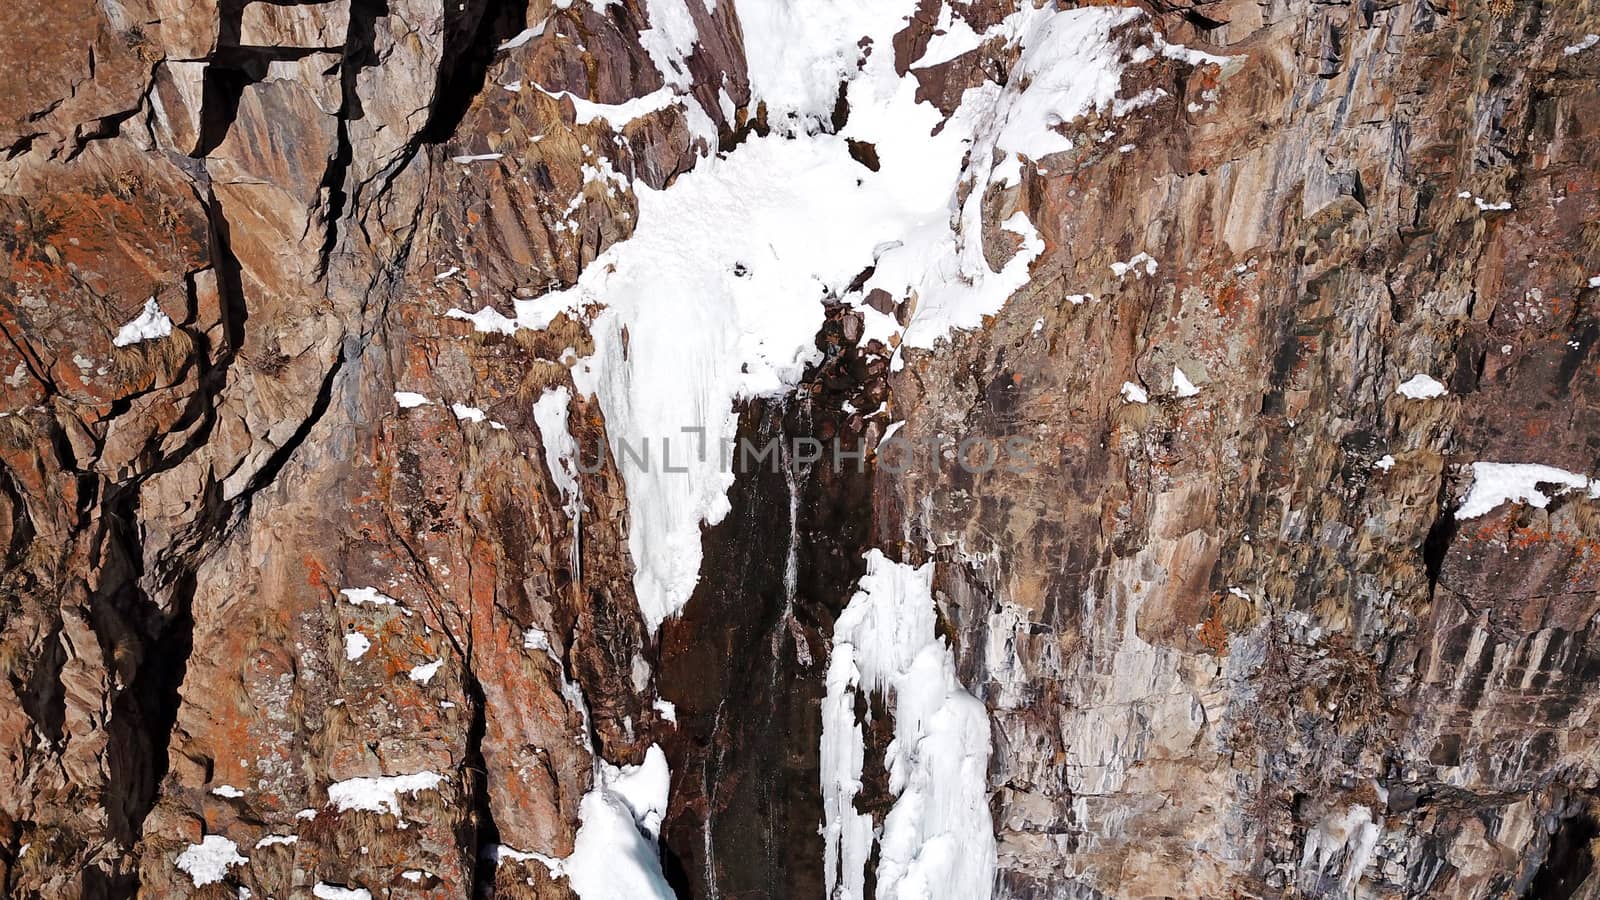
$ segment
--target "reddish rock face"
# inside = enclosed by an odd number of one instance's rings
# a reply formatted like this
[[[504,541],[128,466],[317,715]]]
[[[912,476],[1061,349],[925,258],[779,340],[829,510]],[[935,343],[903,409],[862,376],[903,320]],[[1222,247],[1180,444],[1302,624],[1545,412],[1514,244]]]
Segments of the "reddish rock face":
[[[583,384],[598,344],[593,306],[487,331],[460,314],[502,315],[574,285],[637,227],[644,199],[785,124],[755,84],[779,60],[750,57],[746,20],[784,8],[798,48],[823,12],[778,0],[580,3],[498,0],[308,3],[67,0],[0,19],[0,896],[24,898],[310,895],[572,897],[581,807],[659,745],[673,774],[662,820],[640,828],[680,897],[808,897],[826,894],[820,733],[833,628],[875,548],[909,565],[932,561],[938,637],[991,724],[985,790],[995,838],[993,897],[1591,896],[1597,820],[1595,620],[1600,606],[1600,506],[1580,487],[1458,519],[1480,462],[1545,464],[1584,480],[1600,473],[1600,168],[1600,22],[1586,5],[1489,1],[1151,3],[1107,36],[1124,66],[1116,104],[1052,126],[1071,148],[1028,160],[975,203],[986,264],[997,272],[1031,244],[1007,224],[1023,213],[1042,245],[1005,305],[929,350],[872,332],[868,316],[912,324],[926,299],[856,283],[827,296],[812,362],[793,386],[741,403],[737,437],[813,438],[869,451],[888,433],[952,446],[892,468],[868,454],[861,470],[744,471],[727,491],[730,512],[704,529],[699,583],[677,616],[652,629],[634,588],[637,519],[621,460],[602,450],[624,427]],[[971,92],[1016,78],[1021,49],[993,36],[922,68],[934,41],[999,26],[1018,4],[925,0],[877,47],[944,118],[958,115]],[[878,695],[859,703],[865,752],[853,806],[881,831],[904,788],[891,770],[894,706]],[[1025,441],[1032,466],[971,471],[950,463],[962,437]],[[562,410],[578,456],[570,475],[536,407]],[[1432,401],[1397,396],[1396,385],[1423,372],[1448,391]],[[862,177],[893,161],[852,138]],[[812,131],[837,131],[854,114],[846,95]],[[668,61],[675,28],[693,30],[692,53]],[[194,853],[230,841],[212,879]],[[864,884],[875,891],[884,848],[873,846]]]

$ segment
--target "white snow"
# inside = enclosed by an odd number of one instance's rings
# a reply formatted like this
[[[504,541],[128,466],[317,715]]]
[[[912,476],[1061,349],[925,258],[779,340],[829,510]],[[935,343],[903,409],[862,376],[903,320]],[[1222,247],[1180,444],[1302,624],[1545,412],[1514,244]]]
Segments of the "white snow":
[[[1571,490],[1587,490],[1592,498],[1597,493],[1595,484],[1586,476],[1547,465],[1535,464],[1476,462],[1472,464],[1473,481],[1468,494],[1454,515],[1459,521],[1485,515],[1506,501],[1524,502],[1536,508],[1546,508],[1553,497]],[[1553,494],[1547,494],[1539,485],[1554,486]]]
[[[288,846],[296,844],[299,841],[297,835],[284,835],[270,834],[257,841],[255,845],[256,849],[280,845]]]
[[[682,607],[699,577],[701,522],[716,524],[728,511],[726,491],[732,482],[731,449],[721,444],[735,432],[734,399],[778,393],[797,380],[816,352],[811,342],[822,319],[821,298],[826,290],[840,291],[871,260],[870,249],[890,228],[856,183],[857,173],[869,174],[848,157],[842,140],[828,137],[826,153],[807,143],[755,138],[727,158],[709,159],[661,193],[637,185],[640,214],[634,237],[611,248],[585,270],[574,292],[604,298],[608,308],[592,324],[597,353],[573,371],[579,389],[599,397],[626,485],[631,519],[629,541],[641,609],[651,629]],[[816,231],[816,224],[835,214],[853,226]],[[629,447],[645,460],[634,462],[620,452]]]
[[[676,709],[674,704],[663,699],[655,699],[652,704],[653,708],[658,712],[665,721],[675,725],[677,721]]]
[[[1307,833],[1300,866],[1301,871],[1319,876],[1335,858],[1347,850],[1346,860],[1340,881],[1340,896],[1350,896],[1368,865],[1381,832],[1382,820],[1374,821],[1370,809],[1363,805],[1351,805],[1343,815],[1329,814]]]
[[[1600,43],[1600,34],[1588,34],[1577,43],[1568,46],[1563,49],[1563,56],[1573,56],[1583,51],[1591,48]]]
[[[568,422],[571,393],[564,385],[546,389],[532,408],[535,422],[540,432],[546,466],[563,499],[563,507],[569,517],[576,517],[582,509],[581,484],[578,478],[578,447],[569,430]]]
[[[348,661],[354,661],[362,657],[371,646],[370,640],[363,634],[359,632],[349,632],[344,635],[345,656]]]
[[[579,125],[586,125],[603,118],[616,130],[620,130],[629,123],[641,117],[668,107],[679,100],[672,86],[666,85],[645,95],[617,104],[602,104],[582,98],[568,91],[550,91],[535,85],[542,93],[555,98],[565,97],[573,103],[575,110],[575,122]]]
[[[486,421],[487,417],[486,413],[481,409],[457,402],[452,404],[452,411],[458,420],[479,423]]]
[[[398,406],[403,409],[408,409],[432,404],[431,400],[423,394],[405,391],[396,391],[393,396]]]
[[[980,47],[987,36],[975,31],[965,19],[955,16],[955,4],[942,2],[940,16],[935,31],[922,55],[911,68],[927,68],[949,61]]]
[[[1398,386],[1397,393],[1405,397],[1416,400],[1434,399],[1443,396],[1448,393],[1444,384],[1425,374],[1419,373]]]
[[[222,881],[229,867],[247,864],[249,859],[239,854],[235,842],[220,835],[211,834],[204,837],[201,843],[188,845],[175,859],[176,867],[190,875],[195,888]]]
[[[461,270],[459,266],[451,266],[451,267],[435,275],[433,279],[437,282],[446,280],[460,272]]]
[[[460,155],[452,157],[452,161],[459,164],[469,164],[474,162],[487,161],[495,161],[502,158],[504,154],[496,152],[497,153],[490,153],[471,155]]]
[[[527,28],[511,38],[499,44],[496,50],[509,50],[521,47],[543,34],[548,20],[547,19]]]
[[[414,774],[394,776],[360,777],[336,782],[328,787],[328,801],[342,811],[357,810],[400,815],[399,794],[414,795],[423,790],[435,790],[447,780],[443,775],[428,770]]]
[[[1120,389],[1120,394],[1127,402],[1139,404],[1147,403],[1149,398],[1147,390],[1138,384],[1131,382],[1124,382]]]
[[[562,498],[562,507],[571,524],[572,534],[569,553],[569,565],[575,578],[581,575],[580,529],[584,505],[578,466],[579,449],[569,430],[569,403],[572,395],[564,385],[546,389],[534,406],[533,415],[540,434],[546,466]]]
[[[1026,4],[984,34],[1019,49],[1008,83],[970,88],[950,118],[917,97],[916,76],[895,72],[892,40],[918,5],[914,0],[735,0],[755,102],[766,102],[774,135],[750,138],[729,154],[708,157],[662,191],[634,184],[639,213],[633,236],[608,248],[582,272],[576,286],[532,299],[513,298],[514,317],[490,308],[445,313],[487,332],[546,327],[557,314],[587,315],[596,351],[573,370],[578,390],[598,397],[624,480],[630,513],[629,546],[640,607],[651,630],[683,606],[699,578],[701,527],[719,522],[728,511],[735,401],[784,393],[817,357],[814,339],[829,294],[858,304],[875,288],[915,302],[910,323],[902,332],[894,319],[866,308],[867,336],[888,342],[898,332],[902,348],[930,349],[956,329],[977,327],[1027,281],[1029,267],[1045,243],[1024,214],[1015,212],[1001,222],[1010,259],[995,272],[984,253],[984,206],[989,187],[1016,184],[1024,163],[1073,146],[1056,128],[1096,108],[1111,108],[1122,79],[1121,48],[1109,32],[1144,16],[1139,10],[1098,7],[1062,10]],[[686,0],[648,0],[650,27],[640,39],[670,88],[687,85],[686,61],[698,36]],[[843,81],[852,113],[842,134],[816,133],[832,111]],[[874,145],[881,167],[873,173],[851,158],[847,138]],[[672,99],[660,91],[618,106],[621,117]],[[940,53],[972,41],[951,18]],[[875,272],[855,293],[847,293],[856,275],[872,265]],[[1147,274],[1156,264],[1135,258]]]
[[[397,601],[374,587],[365,587],[340,589],[339,593],[352,605],[368,605],[389,606],[396,605]]]
[[[831,654],[826,679],[826,695],[823,706],[823,729],[820,747],[820,768],[824,806],[825,878],[828,896],[848,900],[864,900],[865,869],[873,838],[873,818],[856,810],[853,799],[861,791],[864,754],[863,730],[854,717],[859,674],[854,663],[854,647],[836,641]]]
[[[1591,288],[1600,288],[1600,275],[1596,275],[1588,279],[1587,286]]]
[[[1396,461],[1394,457],[1386,454],[1374,463],[1374,467],[1384,471],[1389,471],[1396,465]]]
[[[867,553],[867,573],[835,626],[823,713],[822,764],[826,883],[830,898],[861,900],[873,833],[871,820],[854,810],[853,799],[859,793],[863,753],[861,725],[854,720],[855,692],[867,691],[886,696],[892,702],[895,736],[886,753],[890,789],[897,797],[878,838],[877,896],[954,900],[984,900],[991,895],[996,851],[992,822],[986,802],[989,726],[986,709],[957,680],[951,650],[937,634],[931,587],[934,563],[916,567],[889,561],[878,549]]]
[[[140,314],[134,319],[122,325],[112,342],[115,347],[121,348],[145,341],[165,337],[171,334],[173,326],[171,319],[161,310],[154,296],[148,298]]]
[[[1475,195],[1470,191],[1461,191],[1456,196],[1461,199],[1471,199],[1476,207],[1480,212],[1497,211],[1505,211],[1512,209],[1512,204],[1508,201],[1493,203]]]
[[[1179,398],[1186,398],[1197,395],[1200,390],[1187,376],[1180,367],[1174,366],[1172,379],[1174,391]]]
[[[1227,64],[1231,57],[1210,54],[1181,45],[1168,43],[1162,35],[1158,33],[1154,35],[1154,43],[1162,56],[1184,62],[1196,67],[1207,64],[1221,66]]]
[[[639,32],[639,43],[646,51],[667,84],[686,90],[690,84],[687,61],[698,38],[698,32],[685,0],[645,0],[651,27]]]
[[[221,784],[211,789],[211,793],[217,796],[229,799],[237,799],[244,796],[244,791],[236,787],[229,784]]]
[[[905,4],[901,2],[860,3],[853,0],[734,0],[743,35],[753,106],[763,101],[767,104],[770,120],[780,129],[805,133],[831,117],[839,85],[857,72],[862,54],[858,41],[865,35],[880,35],[903,26]]]
[[[320,900],[372,900],[372,895],[368,890],[360,888],[350,888],[334,885],[319,881],[313,886],[312,895]]]
[[[1147,275],[1154,276],[1158,269],[1158,262],[1147,253],[1141,252],[1125,262],[1114,262],[1110,265],[1114,275],[1120,279],[1131,273],[1139,280]]]
[[[475,330],[481,332],[511,334],[519,327],[518,320],[505,316],[488,305],[476,312],[470,313],[455,307],[445,313],[445,317],[465,320],[472,323]],[[546,327],[547,321],[540,325],[531,327]]]
[[[436,660],[430,663],[421,664],[410,669],[407,676],[411,681],[427,685],[443,666],[443,660]]]
[[[573,853],[558,864],[581,900],[673,900],[674,896],[661,871],[656,841],[668,799],[669,772],[664,755],[657,745],[651,745],[641,765],[617,767],[601,762],[598,767],[596,785],[580,802],[580,827],[575,837]]]
[[[484,852],[498,867],[505,861],[535,861],[544,865],[552,876],[559,876],[563,873],[562,860],[540,853],[531,851],[524,851],[503,843],[493,845]],[[416,877],[408,880],[420,881],[422,873],[418,872]]]

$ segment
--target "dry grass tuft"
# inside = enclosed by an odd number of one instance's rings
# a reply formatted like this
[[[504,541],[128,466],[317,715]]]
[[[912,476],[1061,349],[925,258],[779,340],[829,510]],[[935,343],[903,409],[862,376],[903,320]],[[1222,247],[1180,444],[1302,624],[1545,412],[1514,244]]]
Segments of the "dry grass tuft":
[[[516,394],[517,401],[525,407],[537,402],[547,389],[567,384],[569,380],[568,370],[561,364],[542,359],[533,361],[524,374],[517,387]]]
[[[171,334],[162,338],[147,340],[125,347],[112,347],[110,374],[124,390],[140,390],[174,376],[187,362],[194,349],[194,340],[187,332],[175,327]]]

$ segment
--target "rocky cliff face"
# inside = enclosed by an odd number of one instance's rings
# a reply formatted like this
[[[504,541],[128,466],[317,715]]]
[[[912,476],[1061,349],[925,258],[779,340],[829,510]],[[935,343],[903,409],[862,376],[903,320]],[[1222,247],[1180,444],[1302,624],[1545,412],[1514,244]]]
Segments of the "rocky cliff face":
[[[0,895],[15,897],[983,897],[1596,897],[1600,637],[1600,8],[1588,0],[1155,0],[1131,4],[840,0],[332,0],[65,0],[25,5],[0,23]]]

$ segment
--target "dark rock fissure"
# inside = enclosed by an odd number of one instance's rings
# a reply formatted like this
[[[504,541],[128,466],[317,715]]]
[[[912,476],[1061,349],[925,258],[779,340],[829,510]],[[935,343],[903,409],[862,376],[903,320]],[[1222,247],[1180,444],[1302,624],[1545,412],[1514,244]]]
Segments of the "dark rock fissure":
[[[349,134],[349,121],[363,119],[364,113],[359,92],[359,76],[362,69],[380,64],[375,51],[377,20],[389,15],[387,0],[353,0],[340,68],[341,104],[337,117],[335,154],[330,158],[320,184],[319,194],[327,198],[322,215],[325,232],[319,260],[318,279],[325,279],[331,257],[338,244],[339,224],[352,193],[346,184],[346,176],[353,159],[353,149]]]
[[[1594,841],[1600,834],[1600,824],[1587,812],[1581,812],[1562,821],[1550,840],[1550,848],[1522,897],[1541,900],[1567,900],[1579,895],[1580,890],[1588,886],[1594,867]],[[1582,896],[1594,896],[1590,892]]]
[[[427,122],[418,135],[416,142],[434,144],[451,139],[483,87],[489,70],[503,41],[525,28],[527,6],[506,0],[475,0],[463,6],[447,5],[444,33],[444,47],[434,99]]]
[[[472,718],[467,735],[464,771],[469,782],[470,802],[469,816],[465,823],[467,832],[457,837],[474,861],[472,897],[492,897],[497,862],[489,851],[500,843],[500,832],[493,816],[489,795],[488,768],[482,749],[486,726],[486,697],[476,674],[468,664],[463,679],[466,692],[472,706]]]

